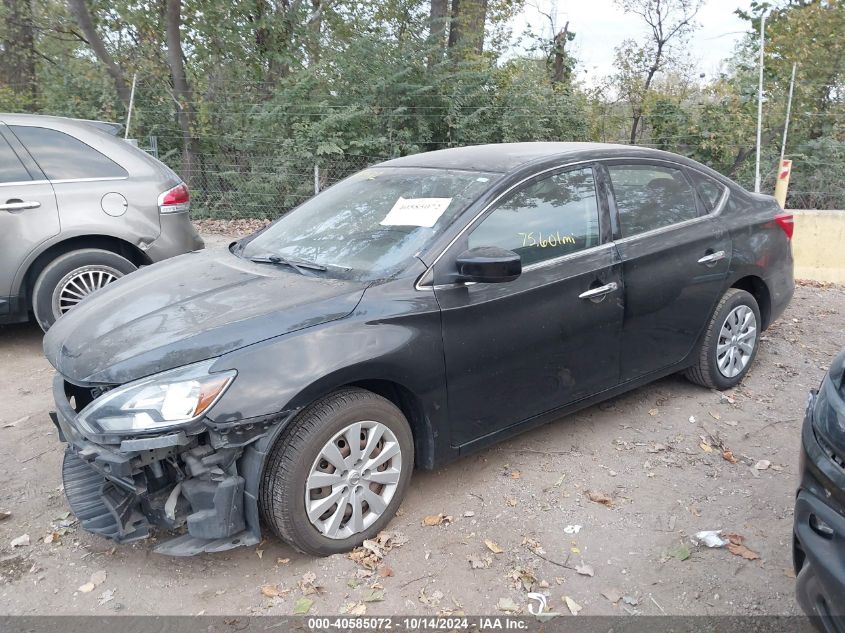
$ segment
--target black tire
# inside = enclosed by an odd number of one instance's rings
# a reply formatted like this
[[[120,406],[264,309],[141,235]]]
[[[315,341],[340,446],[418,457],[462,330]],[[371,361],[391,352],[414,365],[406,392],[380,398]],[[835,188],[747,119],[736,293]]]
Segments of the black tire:
[[[61,310],[57,303],[61,288],[70,276],[90,270],[107,272],[116,278],[121,277],[136,270],[136,266],[124,257],[110,251],[94,248],[87,248],[72,251],[64,254],[47,264],[40,272],[33,287],[32,300],[32,307],[37,323],[46,332],[61,315]]]
[[[260,487],[259,504],[263,521],[275,534],[301,552],[309,555],[325,556],[348,551],[378,534],[394,516],[406,492],[413,468],[414,450],[412,433],[406,418],[396,406],[385,398],[360,388],[346,388],[329,395],[305,408],[280,436],[270,451]],[[367,528],[347,538],[339,539],[326,537],[312,524],[307,515],[305,497],[306,483],[312,466],[323,448],[338,433],[353,423],[362,421],[374,421],[384,425],[395,435],[401,454],[401,466],[399,480],[393,496],[383,513]]]
[[[713,389],[722,390],[730,389],[740,383],[753,364],[758,350],[762,322],[758,304],[751,294],[741,289],[731,288],[723,296],[716,307],[707,327],[696,364],[686,370],[685,375],[691,382]],[[745,306],[753,312],[756,330],[753,337],[753,348],[747,362],[740,372],[734,376],[728,377],[720,371],[718,364],[717,346],[719,345],[722,328],[728,316],[732,311],[741,306]]]

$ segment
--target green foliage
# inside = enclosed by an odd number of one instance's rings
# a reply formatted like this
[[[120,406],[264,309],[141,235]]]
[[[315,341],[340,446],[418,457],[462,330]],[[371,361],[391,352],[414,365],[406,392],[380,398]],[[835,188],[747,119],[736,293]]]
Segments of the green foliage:
[[[568,46],[580,26],[574,23],[563,43],[543,40],[519,56],[508,47],[510,18],[523,7],[521,0],[489,0],[483,51],[453,55],[429,33],[429,1],[408,0],[362,3],[345,0],[233,0],[184,0],[182,34],[186,71],[192,92],[194,173],[190,174],[196,215],[220,217],[275,217],[313,193],[316,165],[321,188],[363,167],[386,158],[468,144],[543,140],[628,142],[634,117],[639,117],[636,142],[690,156],[746,184],[752,184],[756,121],[758,6],[747,15],[749,31],[723,75],[705,82],[693,77],[680,46],[669,44],[656,65],[654,41],[625,41],[618,51],[616,71],[603,86],[587,87],[573,80],[577,63]],[[765,187],[773,185],[792,62],[800,64],[787,153],[795,159],[790,204],[845,207],[844,138],[845,8],[838,2],[807,0],[775,7],[767,23],[766,90],[763,137]],[[180,171],[184,139],[178,123],[164,36],[166,27],[161,3],[87,0],[97,31],[128,85],[138,75],[131,133],[145,147],[154,136],[161,159]],[[115,89],[115,81],[85,41],[63,1],[32,0],[37,54],[37,90],[21,91],[0,76],[0,111],[34,110],[49,114],[123,121],[127,112]],[[561,53],[567,79],[554,82],[551,59]],[[675,0],[680,13],[666,19],[680,21],[696,4]],[[650,0],[630,0],[625,5],[636,15]]]

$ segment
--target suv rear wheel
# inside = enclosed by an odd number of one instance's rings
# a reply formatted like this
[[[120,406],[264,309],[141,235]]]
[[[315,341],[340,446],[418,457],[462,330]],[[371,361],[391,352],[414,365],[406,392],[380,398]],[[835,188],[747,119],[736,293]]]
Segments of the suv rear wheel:
[[[751,294],[741,289],[731,288],[723,295],[712,316],[704,338],[697,363],[686,371],[686,377],[696,384],[720,390],[729,389],[739,384],[750,368],[756,356],[760,334],[761,318],[757,302]]]
[[[347,551],[378,534],[389,522],[398,508],[407,489],[414,463],[413,441],[410,426],[401,411],[387,399],[360,388],[350,388],[333,393],[304,409],[282,434],[269,454],[261,486],[260,503],[263,519],[278,536],[303,553],[324,556]]]
[[[60,256],[48,264],[39,274],[33,288],[32,307],[37,322],[45,332],[53,325],[57,319],[91,294],[119,278],[136,270],[136,265],[114,252],[93,248],[72,251]]]

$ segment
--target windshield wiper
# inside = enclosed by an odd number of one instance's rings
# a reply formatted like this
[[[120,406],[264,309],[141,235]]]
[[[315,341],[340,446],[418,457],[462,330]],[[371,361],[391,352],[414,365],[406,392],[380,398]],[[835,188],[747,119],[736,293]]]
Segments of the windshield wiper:
[[[301,274],[306,275],[305,270],[327,271],[326,266],[315,262],[295,259],[290,259],[277,255],[267,255],[263,256],[255,256],[248,259],[255,263],[265,263],[288,266],[294,269]]]

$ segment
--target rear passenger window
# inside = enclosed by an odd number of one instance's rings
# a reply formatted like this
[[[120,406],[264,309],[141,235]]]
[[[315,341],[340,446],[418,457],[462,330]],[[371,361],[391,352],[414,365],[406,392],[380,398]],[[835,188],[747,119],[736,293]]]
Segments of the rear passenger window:
[[[473,230],[468,239],[468,247],[496,246],[515,252],[521,256],[523,266],[544,261],[579,251],[599,244],[598,206],[592,168],[583,168],[560,173],[542,178],[511,194]]]
[[[48,179],[53,180],[88,178],[123,177],[127,176],[127,172],[113,161],[83,142],[65,133],[46,128],[25,126],[10,126],[10,128],[28,150]]]
[[[698,217],[698,210],[693,189],[681,170],[668,167],[649,165],[612,165],[608,167],[618,211],[622,236],[627,237],[667,226]]]
[[[715,180],[695,171],[689,170],[696,189],[708,213],[715,210],[725,190],[725,186]]]
[[[7,183],[28,181],[32,179],[8,143],[0,135],[0,183]]]

